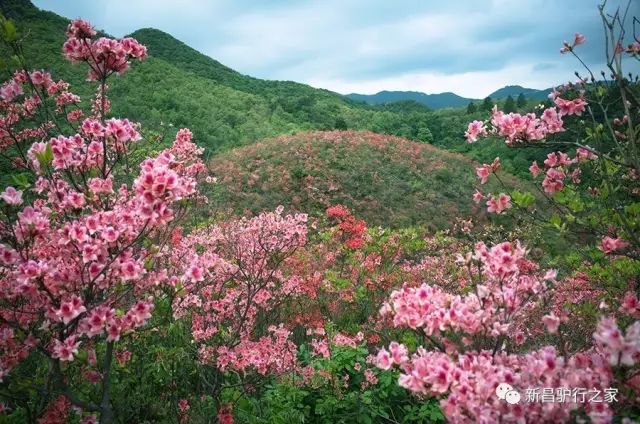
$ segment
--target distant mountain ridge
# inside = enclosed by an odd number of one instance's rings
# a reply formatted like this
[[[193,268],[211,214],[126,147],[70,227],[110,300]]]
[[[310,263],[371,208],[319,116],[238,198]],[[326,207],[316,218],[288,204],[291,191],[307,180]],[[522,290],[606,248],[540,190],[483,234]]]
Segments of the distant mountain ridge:
[[[547,98],[547,96],[551,90],[551,88],[543,89],[543,90],[528,88],[523,87],[519,85],[509,85],[495,91],[488,96],[494,99],[501,99],[505,98],[510,95],[514,98],[522,94],[529,99],[543,100]]]
[[[353,93],[345,95],[352,100],[361,101],[374,105],[410,100],[420,103],[432,109],[453,108],[458,108],[466,106],[470,102],[477,102],[483,100],[463,97],[451,92],[447,92],[435,94],[427,94],[422,92],[410,91],[388,91],[384,90],[372,95]],[[545,100],[551,89],[545,89],[541,90],[523,87],[518,85],[508,85],[495,91],[488,96],[495,100],[503,99],[510,95],[515,98],[522,93],[527,99]]]
[[[436,94],[428,94],[420,92],[410,91],[382,91],[372,95],[352,93],[347,95],[348,98],[365,102],[373,105],[378,104],[391,103],[400,101],[411,100],[415,101],[433,109],[437,109],[450,107],[457,108],[466,106],[469,102],[476,99],[464,98],[454,93],[448,92]]]

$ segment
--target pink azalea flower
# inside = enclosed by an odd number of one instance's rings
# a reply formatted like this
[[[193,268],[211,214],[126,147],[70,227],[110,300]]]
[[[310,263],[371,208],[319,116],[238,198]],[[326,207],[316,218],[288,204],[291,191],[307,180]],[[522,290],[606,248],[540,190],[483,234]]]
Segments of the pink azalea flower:
[[[488,165],[484,165],[476,168],[476,173],[479,179],[481,184],[485,184],[488,180],[489,177],[491,173],[491,167]]]
[[[392,359],[395,364],[400,365],[408,360],[408,351],[406,347],[402,344],[396,342],[392,342],[389,346],[389,350],[391,354]]]
[[[468,141],[470,143],[477,141],[478,137],[482,136],[487,134],[487,132],[483,122],[478,120],[469,123],[467,131],[465,133],[465,137]]]
[[[640,302],[638,299],[636,294],[632,291],[625,292],[625,294],[620,307],[620,311],[635,318],[640,318]]]
[[[537,177],[542,170],[539,167],[536,160],[535,160],[529,168],[530,171],[533,176],[533,177]]]
[[[76,336],[70,336],[62,342],[56,339],[54,342],[52,356],[54,358],[60,359],[60,361],[72,361],[74,357],[78,352],[80,341],[76,341]]]
[[[502,214],[506,209],[512,208],[511,200],[510,196],[504,193],[500,193],[497,197],[492,194],[486,204],[488,207],[487,211],[490,213]]]
[[[475,203],[479,203],[484,197],[484,196],[480,191],[476,190],[473,196],[473,200]]]
[[[13,187],[9,186],[5,190],[4,192],[0,193],[0,198],[2,198],[7,204],[15,206],[22,204],[22,196],[23,192],[17,190]]]
[[[542,320],[546,327],[548,332],[551,334],[553,334],[557,333],[559,327],[560,321],[560,319],[552,313],[551,314],[545,315]]]
[[[605,253],[609,253],[626,248],[629,244],[629,243],[620,238],[613,238],[605,235],[601,241],[599,249]]]
[[[74,294],[68,301],[62,302],[60,308],[57,313],[57,316],[62,320],[64,324],[67,324],[82,313],[86,311],[81,298]]]
[[[376,365],[380,368],[384,370],[388,370],[391,369],[393,363],[391,357],[389,353],[386,349],[382,348],[378,353],[376,357]]]

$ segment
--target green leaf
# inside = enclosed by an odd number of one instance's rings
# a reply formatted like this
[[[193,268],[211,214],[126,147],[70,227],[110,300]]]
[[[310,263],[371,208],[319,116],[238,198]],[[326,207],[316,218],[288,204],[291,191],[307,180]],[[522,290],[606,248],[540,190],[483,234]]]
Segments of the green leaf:
[[[521,192],[518,190],[514,190],[511,194],[512,199],[515,205],[520,207],[525,208],[533,204],[535,200],[535,198],[532,193],[528,192]]]
[[[150,271],[152,270],[154,266],[154,262],[153,258],[146,258],[144,262],[144,266],[145,270]]]
[[[20,189],[28,189],[31,185],[29,181],[29,175],[26,173],[22,173],[18,174],[13,174],[11,175],[11,179],[13,183],[13,185]]]
[[[550,217],[549,221],[551,225],[559,229],[560,227],[561,229],[562,221],[560,216],[556,214],[555,214]]]
[[[51,144],[47,143],[45,150],[42,152],[36,153],[36,158],[38,161],[41,167],[46,168],[52,162],[53,158],[53,154]]]
[[[15,26],[11,20],[6,20],[6,19],[2,22],[2,26],[3,38],[7,41],[15,41],[17,38],[17,32]]]

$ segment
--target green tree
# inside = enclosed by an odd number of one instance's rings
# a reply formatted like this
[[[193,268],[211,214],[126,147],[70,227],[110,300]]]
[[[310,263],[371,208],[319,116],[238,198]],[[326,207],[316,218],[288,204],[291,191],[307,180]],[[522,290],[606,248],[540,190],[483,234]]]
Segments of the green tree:
[[[481,105],[480,109],[484,111],[491,111],[493,107],[493,100],[490,98],[492,97],[486,97],[483,101],[482,105]]]
[[[524,108],[527,104],[526,98],[525,97],[523,93],[520,93],[517,99],[516,104],[518,109]]]
[[[418,128],[417,135],[417,139],[428,143],[432,143],[434,139],[432,134],[429,128],[425,126],[421,126]]]
[[[337,117],[334,124],[334,129],[340,130],[344,130],[348,129],[348,127],[347,123],[343,117]]]
[[[477,107],[474,102],[469,102],[468,106],[467,107],[467,114],[472,114],[476,112],[477,112]]]
[[[514,100],[510,94],[506,99],[505,102],[504,107],[503,109],[505,113],[511,113],[516,112],[516,104]]]

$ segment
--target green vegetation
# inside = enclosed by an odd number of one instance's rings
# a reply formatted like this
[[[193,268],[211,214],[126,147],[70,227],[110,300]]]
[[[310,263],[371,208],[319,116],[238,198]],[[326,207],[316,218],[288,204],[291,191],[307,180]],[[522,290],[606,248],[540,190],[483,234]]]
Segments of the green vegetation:
[[[211,152],[249,143],[262,138],[317,129],[366,129],[430,142],[430,135],[425,129],[429,111],[424,106],[416,104],[373,107],[325,90],[316,89],[300,83],[262,80],[242,75],[189,47],[167,34],[155,29],[143,29],[131,34],[148,47],[150,58],[134,67],[126,78],[114,80],[111,85],[110,95],[114,105],[113,115],[126,116],[142,123],[149,128],[173,128],[188,127],[194,132],[196,140]],[[24,37],[26,59],[32,68],[55,69],[54,77],[67,80],[75,87],[80,87],[85,76],[83,68],[70,64],[62,57],[60,50],[68,21],[54,14],[39,10],[26,0],[9,0],[0,5],[2,12],[16,21]],[[85,100],[93,93],[78,92]],[[6,69],[1,76],[5,79],[9,76]]]
[[[125,78],[115,80],[111,85],[110,95],[113,100],[115,116],[126,116],[142,123],[145,129],[160,129],[170,138],[177,128],[188,127],[194,132],[196,141],[211,153],[251,143],[260,139],[314,130],[367,130],[430,143],[443,148],[467,154],[479,161],[487,162],[500,155],[506,170],[527,178],[525,163],[544,157],[540,151],[514,152],[497,141],[489,148],[479,149],[467,145],[462,137],[469,119],[485,119],[494,102],[489,97],[479,104],[471,103],[466,108],[431,110],[418,101],[408,100],[373,106],[352,100],[338,94],[293,82],[262,80],[243,75],[200,53],[162,31],[151,29],[142,29],[131,34],[149,48],[150,59],[135,65]],[[4,14],[16,20],[24,37],[26,58],[33,68],[54,69],[54,77],[67,80],[75,87],[87,87],[82,82],[86,76],[81,67],[69,64],[59,53],[68,21],[52,13],[40,11],[26,0],[7,0],[0,5]],[[531,106],[520,96],[516,108],[522,112]],[[93,94],[85,89],[77,93],[86,99]],[[2,73],[3,79],[9,76],[6,68]],[[513,90],[527,90],[516,86]]]
[[[473,170],[474,163],[464,156],[443,151],[427,144],[365,132],[341,131],[307,133],[272,139],[217,155],[210,162],[210,170],[220,183],[212,185],[211,204],[232,208],[235,213],[254,212],[273,209],[279,205],[290,205],[295,209],[320,215],[331,204],[345,204],[358,216],[371,224],[398,227],[425,224],[434,229],[445,229],[451,226],[456,216],[468,216],[474,206],[471,199],[475,177]],[[511,189],[522,187],[516,178],[506,176],[505,181]]]
[[[112,80],[110,91],[114,116],[124,116],[142,123],[145,130],[158,130],[169,140],[178,128],[189,127],[194,133],[196,142],[207,148],[208,154],[219,153],[263,139],[317,130],[366,130],[434,144],[438,147],[466,154],[485,164],[500,155],[505,170],[528,179],[526,169],[531,161],[543,157],[537,150],[515,152],[497,141],[478,148],[465,142],[463,134],[470,119],[487,119],[487,111],[494,105],[490,98],[480,105],[471,102],[467,108],[431,110],[418,101],[408,100],[373,106],[352,100],[335,93],[292,82],[262,80],[243,75],[200,53],[162,31],[142,28],[131,35],[148,47],[150,58],[134,65],[125,78]],[[303,209],[308,206],[315,210],[326,207],[331,201],[344,202],[372,222],[397,226],[431,222],[434,227],[444,228],[458,211],[467,212],[470,189],[460,193],[460,187],[474,180],[473,164],[462,157],[424,148],[447,164],[439,166],[436,172],[423,174],[419,168],[410,172],[398,165],[399,158],[390,161],[377,152],[368,152],[365,142],[354,152],[326,163],[326,172],[340,184],[339,192],[325,191],[322,198],[294,196],[278,187],[268,187],[269,196],[254,187],[243,193],[221,195],[234,211],[250,210],[255,212],[291,202]],[[68,21],[54,14],[38,10],[26,0],[13,0],[2,3],[3,12],[17,21],[21,34],[25,34],[26,57],[31,66],[54,70],[54,78],[62,78],[85,90],[78,93],[86,100],[93,94],[86,89],[84,68],[70,64],[59,53]],[[281,165],[293,179],[314,176],[327,185],[331,179],[305,171],[281,158]],[[221,179],[241,177],[223,175],[216,167],[248,151],[240,150],[213,159],[212,166]],[[236,165],[242,168],[248,159]],[[273,146],[272,141],[260,145]],[[344,171],[355,163],[350,172]],[[2,77],[9,77],[6,69]]]

